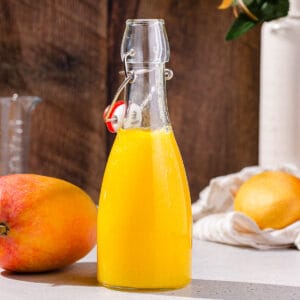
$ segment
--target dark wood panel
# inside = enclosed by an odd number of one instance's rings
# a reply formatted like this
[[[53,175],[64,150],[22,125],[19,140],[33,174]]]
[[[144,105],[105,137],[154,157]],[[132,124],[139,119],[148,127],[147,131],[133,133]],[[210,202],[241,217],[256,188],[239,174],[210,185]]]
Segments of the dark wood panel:
[[[32,141],[30,167],[32,172],[63,178],[72,182],[83,188],[97,201],[100,183],[106,156],[106,135],[101,119],[106,100],[107,37],[106,33],[107,11],[107,5],[106,1],[91,0],[87,1],[73,0],[58,1],[48,0],[40,1],[22,0],[2,0],[0,4],[0,87],[2,96],[16,92],[23,94],[39,95],[44,101],[35,111],[32,122]]]
[[[130,5],[126,2],[119,0],[113,0],[111,5],[110,44],[111,51],[109,57],[110,72],[109,76],[110,84],[109,89],[116,85],[116,75],[120,67],[119,48],[126,18],[165,18],[171,50],[171,60],[169,65],[174,71],[175,76],[168,84],[168,101],[172,124],[184,159],[191,190],[192,200],[196,200],[199,192],[209,181],[213,177],[236,171],[247,165],[257,164],[258,148],[258,111],[259,57],[259,29],[254,31],[237,41],[228,43],[223,40],[227,29],[232,20],[232,15],[230,11],[222,12],[216,9],[220,1],[204,0],[198,1],[194,0],[180,1],[175,0],[157,1],[130,1]]]
[[[91,194],[96,202],[107,153],[110,148],[113,136],[105,131],[101,118],[104,107],[110,101],[119,81],[118,71],[122,68],[119,51],[126,18],[165,18],[171,48],[171,59],[169,66],[174,70],[175,76],[168,84],[168,100],[172,123],[185,162],[193,200],[212,177],[236,171],[245,166],[257,163],[258,117],[259,29],[255,30],[238,41],[228,43],[224,41],[225,32],[232,20],[231,11],[221,12],[217,10],[218,0],[172,0],[158,1],[134,0],[130,1],[80,0],[45,0],[41,1],[21,0],[2,0],[0,4],[0,82],[1,96],[15,92],[40,95],[45,100],[37,109],[33,117],[32,128],[31,171],[66,179],[82,187]]]

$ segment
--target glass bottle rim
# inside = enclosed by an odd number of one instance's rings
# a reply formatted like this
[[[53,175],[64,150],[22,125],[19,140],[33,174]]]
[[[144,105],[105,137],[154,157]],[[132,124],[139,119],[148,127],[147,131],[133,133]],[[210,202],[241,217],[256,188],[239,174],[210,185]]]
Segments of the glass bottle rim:
[[[129,19],[127,20],[126,21],[126,25],[138,24],[139,25],[145,25],[158,23],[162,24],[166,23],[164,21],[164,19]]]

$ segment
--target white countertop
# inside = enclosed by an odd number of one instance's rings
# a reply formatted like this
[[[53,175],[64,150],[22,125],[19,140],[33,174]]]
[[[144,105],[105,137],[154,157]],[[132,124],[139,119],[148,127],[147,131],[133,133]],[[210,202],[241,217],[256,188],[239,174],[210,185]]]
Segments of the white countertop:
[[[175,299],[179,300],[196,299],[278,299],[300,299],[300,250],[290,249],[265,251],[234,247],[218,244],[194,240],[193,249],[193,268],[192,283],[183,289],[173,291],[140,293],[114,291],[98,286],[96,279],[96,253],[95,249],[83,259],[62,271],[35,275],[19,275],[0,270],[0,299],[11,300],[84,300],[94,299],[101,300],[132,300],[162,300]]]

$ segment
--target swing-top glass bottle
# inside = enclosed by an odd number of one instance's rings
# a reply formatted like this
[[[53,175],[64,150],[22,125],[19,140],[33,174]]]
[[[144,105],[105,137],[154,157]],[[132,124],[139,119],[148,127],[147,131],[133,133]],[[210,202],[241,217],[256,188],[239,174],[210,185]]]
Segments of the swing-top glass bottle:
[[[127,20],[121,48],[121,57],[125,64],[127,76],[132,75],[125,92],[127,107],[122,126],[118,131],[107,164],[100,194],[98,226],[98,280],[104,286],[123,289],[166,289],[182,287],[189,283],[191,272],[191,208],[189,190],[183,163],[169,120],[166,99],[165,78],[171,76],[171,72],[164,67],[169,58],[169,47],[163,20],[153,19]]]

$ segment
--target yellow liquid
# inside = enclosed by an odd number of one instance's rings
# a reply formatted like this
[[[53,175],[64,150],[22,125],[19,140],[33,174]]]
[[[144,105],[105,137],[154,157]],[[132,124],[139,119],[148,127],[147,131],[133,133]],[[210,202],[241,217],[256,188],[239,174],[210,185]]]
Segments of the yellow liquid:
[[[155,131],[136,129],[119,130],[108,160],[101,190],[98,220],[98,281],[105,286],[119,288],[158,289],[179,288],[189,283],[191,274],[191,208],[189,191],[183,163],[172,131],[166,128]]]

